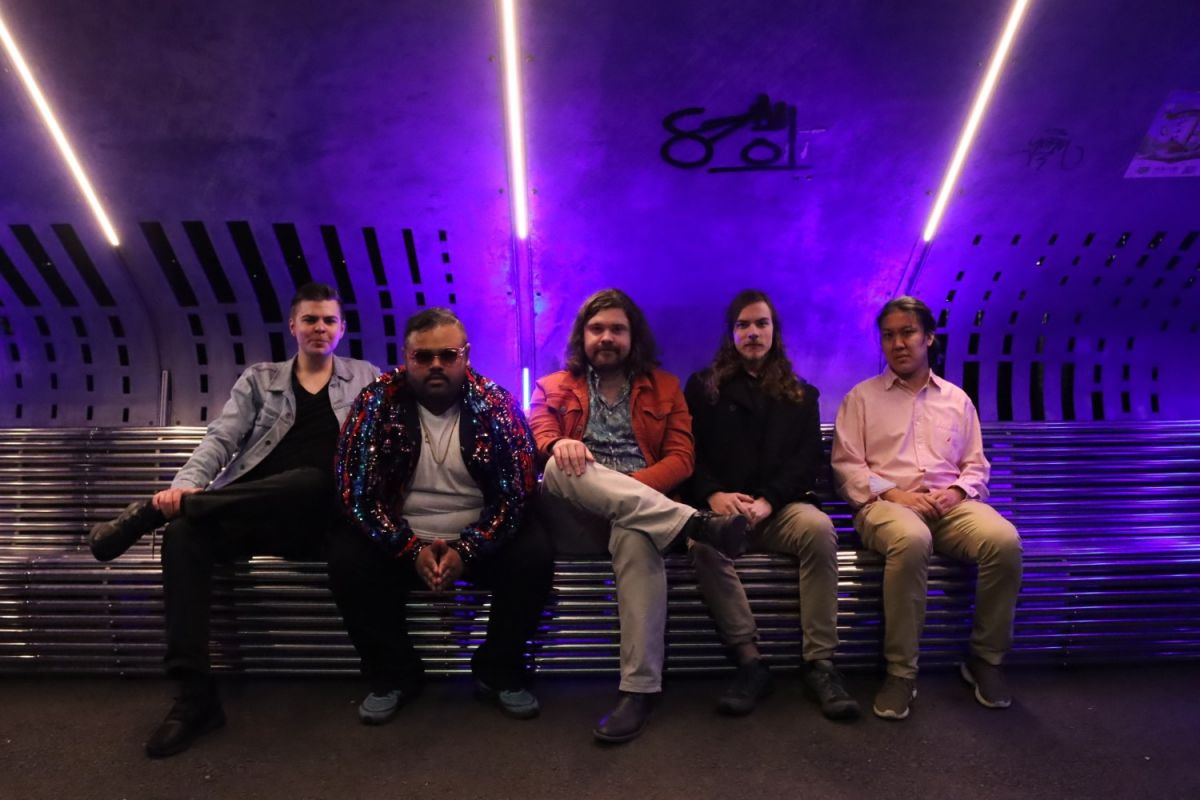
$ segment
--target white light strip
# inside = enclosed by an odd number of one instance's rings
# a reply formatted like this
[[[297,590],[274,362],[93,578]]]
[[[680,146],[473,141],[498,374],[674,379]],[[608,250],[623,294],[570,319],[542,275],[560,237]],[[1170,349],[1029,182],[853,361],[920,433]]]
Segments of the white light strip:
[[[1015,0],[1002,36],[994,53],[983,83],[980,88],[969,118],[963,131],[953,158],[945,176],[935,204],[923,233],[924,242],[932,241],[946,206],[992,93],[1023,16],[1031,0]]]
[[[524,146],[523,115],[516,20],[515,0],[501,0],[502,31],[504,58],[505,102],[509,155],[510,186],[512,213],[516,236],[523,241],[527,238],[529,230],[526,166]]]
[[[0,17],[0,37],[9,56],[25,84],[27,90],[42,116],[44,121],[109,243],[114,247],[119,246],[119,239],[72,148],[30,71],[4,21]]]
[[[524,412],[528,413],[530,409],[530,399],[531,395],[530,388],[530,371],[527,366],[522,369],[522,408]]]

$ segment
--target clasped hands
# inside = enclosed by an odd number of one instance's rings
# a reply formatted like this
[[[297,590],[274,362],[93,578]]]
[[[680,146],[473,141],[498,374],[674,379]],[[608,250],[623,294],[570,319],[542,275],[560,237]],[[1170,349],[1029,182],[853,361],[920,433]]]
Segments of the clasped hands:
[[[880,494],[881,499],[909,507],[928,520],[940,519],[946,513],[966,499],[966,494],[960,487],[953,486],[942,489],[927,490],[923,488],[913,491],[904,491],[897,488],[890,489]]]
[[[756,498],[740,492],[716,492],[708,497],[709,508],[715,513],[723,515],[739,514],[748,518],[753,526],[757,525],[770,516],[773,511],[771,504],[763,497]]]
[[[449,588],[463,575],[465,566],[459,553],[450,547],[445,540],[437,539],[421,550],[416,559],[414,569],[421,580],[433,591],[442,591]]]

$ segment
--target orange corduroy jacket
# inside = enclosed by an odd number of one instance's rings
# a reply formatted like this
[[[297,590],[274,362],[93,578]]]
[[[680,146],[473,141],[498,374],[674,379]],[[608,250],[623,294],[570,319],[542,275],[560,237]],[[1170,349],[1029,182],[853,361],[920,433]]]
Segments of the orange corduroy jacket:
[[[634,376],[631,387],[630,406],[633,432],[647,465],[630,476],[665,494],[672,492],[692,474],[694,462],[694,445],[691,427],[691,418],[678,378],[663,370],[655,369],[648,375]],[[529,421],[534,434],[538,454],[543,463],[550,458],[550,448],[561,438],[582,439],[587,426],[590,405],[587,375],[576,376],[567,371],[559,371],[537,380],[531,400]]]

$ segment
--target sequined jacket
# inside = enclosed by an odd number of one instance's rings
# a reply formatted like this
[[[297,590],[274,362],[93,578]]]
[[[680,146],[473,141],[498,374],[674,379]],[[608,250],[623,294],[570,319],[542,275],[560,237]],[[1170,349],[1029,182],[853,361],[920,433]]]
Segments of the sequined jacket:
[[[409,388],[403,366],[386,373],[363,390],[349,412],[340,434],[335,469],[335,480],[342,503],[359,528],[393,557],[414,559],[426,543],[416,537],[407,522],[398,512],[418,463],[422,437],[416,401]],[[517,532],[536,486],[533,436],[517,402],[505,389],[468,369],[461,397],[460,448],[464,464],[482,492],[484,507],[478,520],[462,530],[460,539],[449,543],[468,565],[475,559],[488,557]]]

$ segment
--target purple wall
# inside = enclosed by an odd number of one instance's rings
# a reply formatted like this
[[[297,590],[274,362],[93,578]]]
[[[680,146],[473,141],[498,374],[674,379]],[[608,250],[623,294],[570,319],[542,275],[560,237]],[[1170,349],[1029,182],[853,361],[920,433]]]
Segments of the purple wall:
[[[799,369],[823,390],[827,419],[843,391],[881,366],[870,322],[880,302],[906,286],[946,314],[949,377],[973,387],[985,419],[1200,417],[1200,377],[1182,366],[1200,342],[1198,293],[1200,178],[1124,179],[1129,160],[1170,91],[1200,89],[1199,6],[1175,3],[1035,3],[942,227],[918,272],[914,259],[921,228],[1007,8],[1007,2],[747,2],[538,0],[521,2],[533,231],[529,249],[534,296],[523,297],[510,244],[496,9],[491,2],[319,3],[8,2],[3,10],[78,148],[126,241],[118,254],[106,248],[10,69],[0,76],[0,243],[12,269],[0,277],[0,425],[145,424],[157,413],[160,369],[169,370],[175,385],[171,419],[194,424],[216,410],[243,362],[270,358],[287,330],[262,298],[285,303],[299,274],[350,286],[358,325],[344,346],[384,365],[400,344],[398,328],[419,303],[456,305],[471,330],[477,367],[518,390],[521,309],[532,301],[536,374],[557,366],[575,309],[587,293],[610,284],[625,288],[648,310],[671,369],[686,375],[710,357],[726,298],[749,284],[771,291],[785,317],[789,349]],[[735,130],[715,143],[709,163],[682,169],[663,160],[664,117],[689,106],[707,109],[680,122],[746,113],[759,93],[795,108],[795,136],[784,130]],[[794,169],[722,172],[756,136],[795,153]],[[114,302],[94,290],[61,222],[77,233]],[[700,158],[695,141],[669,150],[678,159]],[[229,287],[216,280],[205,237]]]

